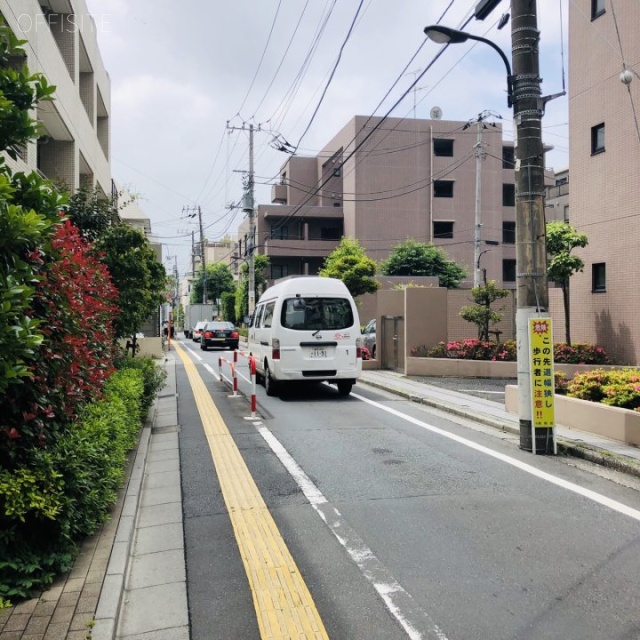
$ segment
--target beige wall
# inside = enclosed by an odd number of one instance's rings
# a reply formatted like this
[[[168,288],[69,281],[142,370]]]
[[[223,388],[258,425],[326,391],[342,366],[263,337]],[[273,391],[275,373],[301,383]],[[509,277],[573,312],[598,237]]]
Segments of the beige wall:
[[[640,297],[635,294],[640,276],[639,246],[640,218],[638,211],[640,200],[640,141],[633,106],[640,104],[640,81],[636,76],[628,86],[619,81],[622,68],[619,54],[614,55],[612,45],[618,53],[618,33],[626,61],[633,65],[640,57],[640,5],[636,2],[615,2],[615,21],[611,3],[606,3],[604,13],[591,21],[590,3],[569,3],[569,97],[571,201],[571,224],[589,237],[589,245],[578,254],[585,260],[585,270],[571,279],[572,340],[598,343],[621,363],[638,363],[640,359]],[[605,123],[605,152],[591,155],[591,128],[601,123]],[[594,263],[606,263],[606,292],[592,292],[592,267]]]

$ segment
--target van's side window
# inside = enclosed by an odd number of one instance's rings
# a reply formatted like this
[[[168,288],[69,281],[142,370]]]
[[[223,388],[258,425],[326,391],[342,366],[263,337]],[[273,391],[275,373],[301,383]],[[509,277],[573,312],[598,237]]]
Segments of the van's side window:
[[[259,305],[254,312],[251,323],[251,327],[255,328],[259,327],[262,313],[264,308],[264,305]]]
[[[275,302],[270,302],[265,305],[263,320],[262,323],[262,327],[267,328],[271,328],[273,323],[273,317],[275,305]]]

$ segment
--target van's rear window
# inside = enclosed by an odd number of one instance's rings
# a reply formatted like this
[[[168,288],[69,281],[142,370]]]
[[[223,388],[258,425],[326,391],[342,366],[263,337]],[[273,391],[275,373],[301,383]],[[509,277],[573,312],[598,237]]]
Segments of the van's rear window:
[[[335,330],[353,327],[354,319],[350,301],[344,298],[322,297],[298,298],[285,299],[282,307],[281,316],[281,325],[286,328],[297,330]]]

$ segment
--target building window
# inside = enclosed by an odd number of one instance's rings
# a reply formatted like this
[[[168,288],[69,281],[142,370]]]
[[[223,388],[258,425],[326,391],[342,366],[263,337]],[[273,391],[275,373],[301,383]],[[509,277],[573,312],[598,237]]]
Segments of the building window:
[[[433,184],[433,193],[434,197],[453,198],[453,191],[454,181],[450,180],[436,180]]]
[[[454,237],[453,233],[454,221],[433,221],[433,235],[435,240],[442,239],[451,239]]]
[[[287,277],[289,274],[287,265],[277,265],[273,264],[275,265],[271,265],[271,279],[275,280],[280,278]]]
[[[515,166],[515,151],[514,147],[502,147],[502,165],[503,169],[508,169],[513,170]]]
[[[605,0],[591,0],[591,18],[592,20],[602,15],[605,11]]]
[[[511,207],[515,206],[515,184],[503,184],[503,206],[509,206]]]
[[[502,226],[502,240],[503,244],[515,244],[516,236],[516,225],[515,221],[503,221]]]
[[[605,127],[604,122],[591,128],[591,151],[592,155],[595,154],[600,153],[605,151]]]
[[[564,222],[569,222],[569,205],[564,205],[563,210],[563,218]]]
[[[272,228],[271,233],[271,238],[275,240],[287,240],[289,237],[288,228],[287,226],[278,227]]]
[[[502,270],[502,278],[503,282],[516,282],[516,259],[503,259]]]
[[[340,177],[341,175],[341,168],[339,167],[332,169],[332,176],[335,177]]]
[[[433,150],[435,156],[453,157],[453,149],[454,141],[446,139],[439,139],[437,138],[433,140]]]
[[[592,266],[592,292],[606,292],[606,263],[593,263]]]

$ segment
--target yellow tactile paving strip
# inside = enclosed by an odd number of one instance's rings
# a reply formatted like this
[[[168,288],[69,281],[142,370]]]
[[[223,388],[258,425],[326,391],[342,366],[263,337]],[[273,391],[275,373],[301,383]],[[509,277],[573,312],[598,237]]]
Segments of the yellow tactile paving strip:
[[[225,502],[249,582],[262,640],[279,640],[328,639],[328,635],[307,587],[240,453],[193,362],[183,348],[176,344],[176,350],[184,365],[195,397],[197,407],[202,420]]]

